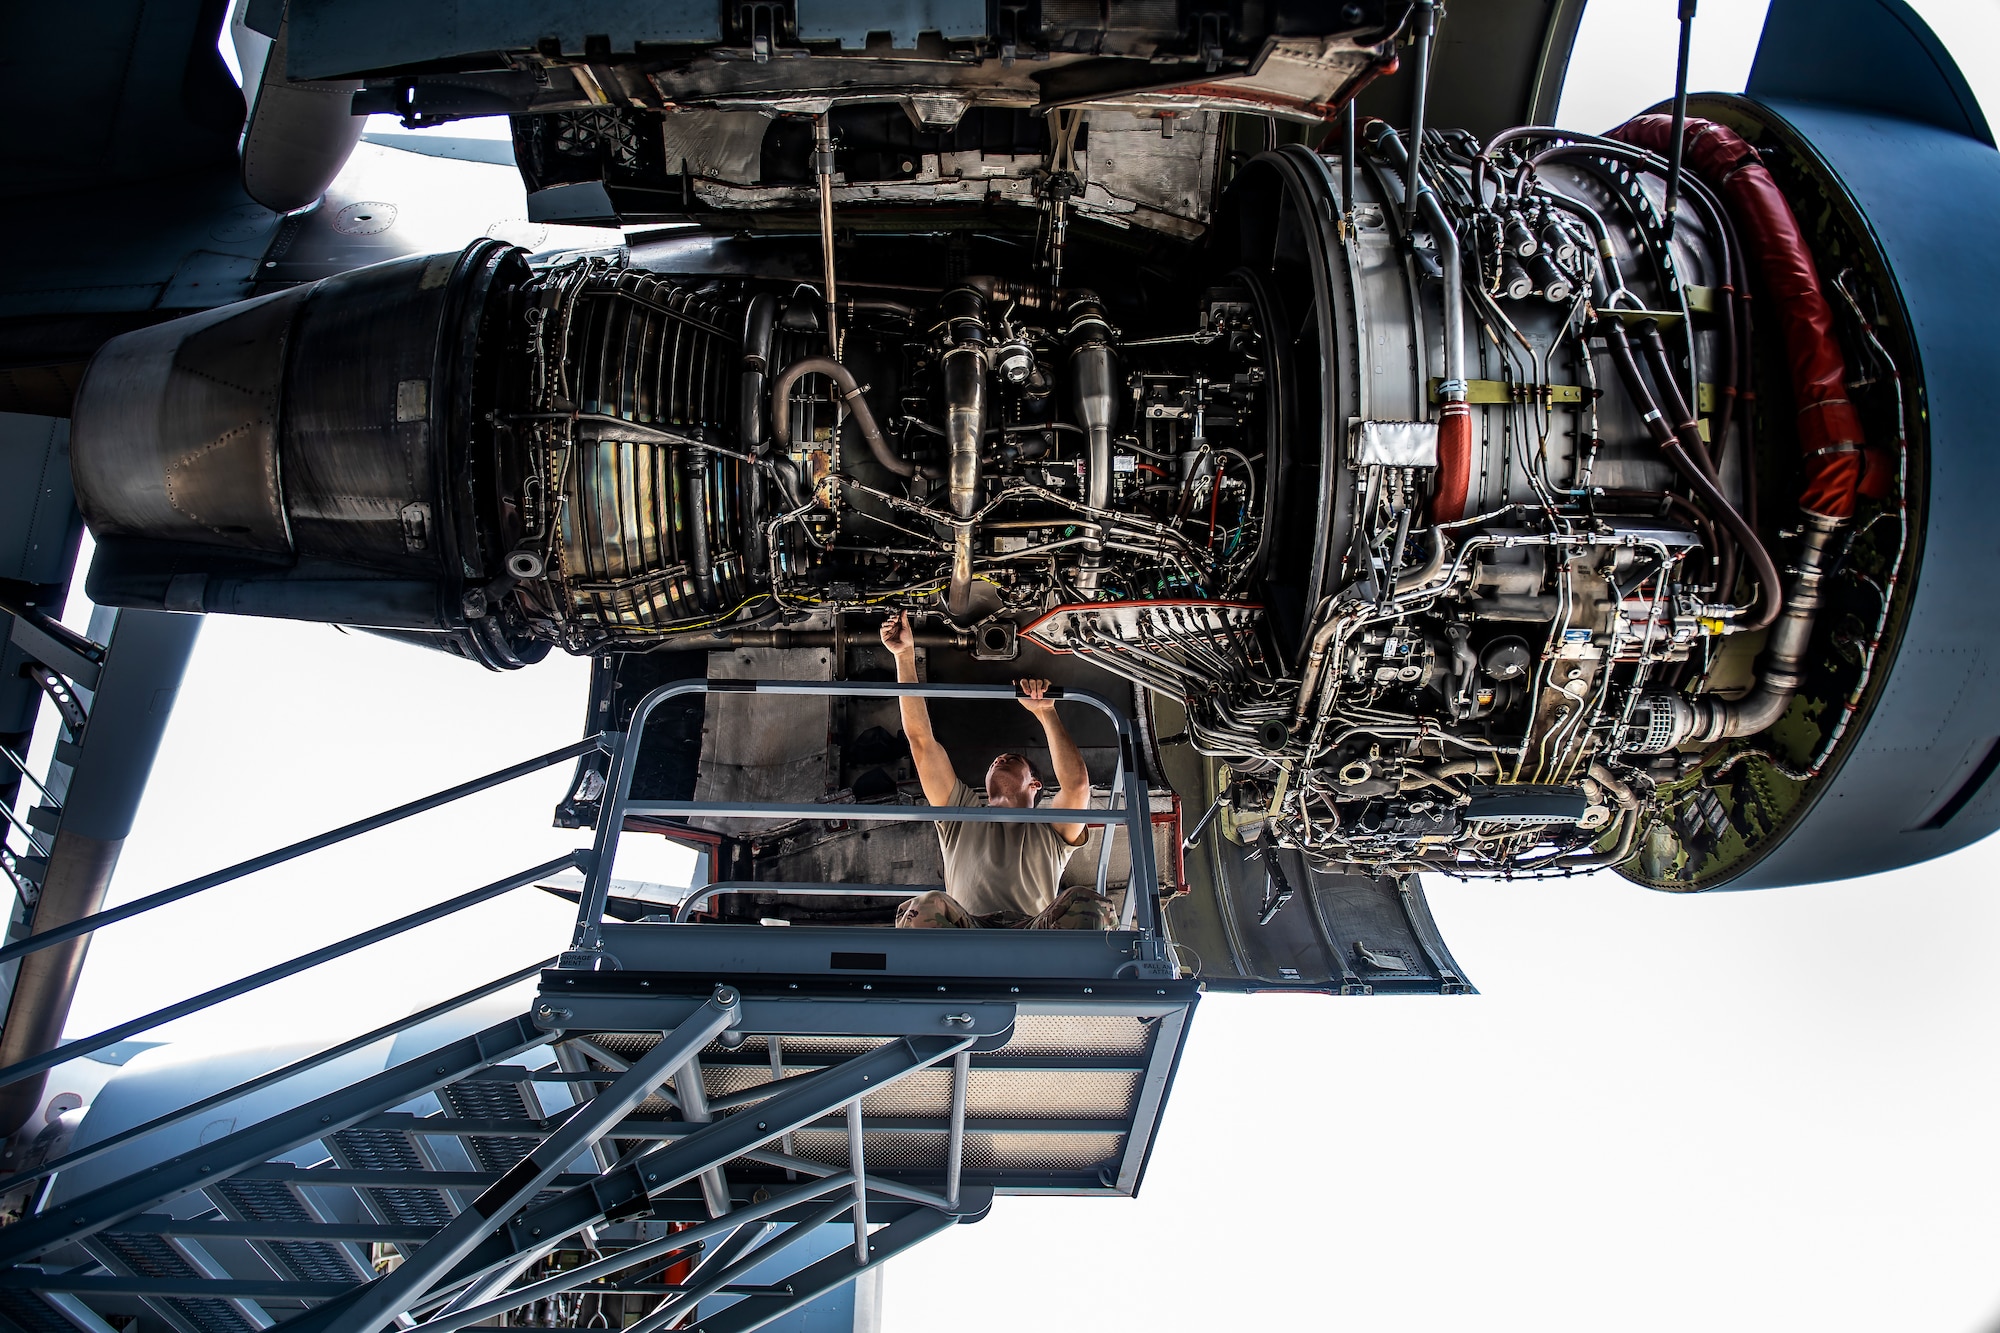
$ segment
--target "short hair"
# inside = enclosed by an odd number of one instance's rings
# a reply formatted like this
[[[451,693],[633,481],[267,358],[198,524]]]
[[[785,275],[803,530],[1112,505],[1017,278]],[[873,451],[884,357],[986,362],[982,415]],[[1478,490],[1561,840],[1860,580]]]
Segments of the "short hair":
[[[1039,782],[1040,775],[1033,762],[1025,756],[1015,752],[1001,752],[989,765],[989,772],[993,766],[1008,760],[1015,760],[1025,767],[1032,778]]]

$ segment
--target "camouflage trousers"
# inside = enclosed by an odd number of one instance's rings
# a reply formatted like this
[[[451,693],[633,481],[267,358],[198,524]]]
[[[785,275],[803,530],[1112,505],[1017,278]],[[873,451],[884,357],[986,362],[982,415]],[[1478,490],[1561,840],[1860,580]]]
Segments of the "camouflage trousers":
[[[1045,910],[1033,915],[1013,910],[974,915],[947,893],[932,891],[907,900],[898,911],[894,925],[900,928],[974,928],[1108,930],[1115,928],[1116,919],[1113,901],[1087,887],[1077,886],[1061,892]]]

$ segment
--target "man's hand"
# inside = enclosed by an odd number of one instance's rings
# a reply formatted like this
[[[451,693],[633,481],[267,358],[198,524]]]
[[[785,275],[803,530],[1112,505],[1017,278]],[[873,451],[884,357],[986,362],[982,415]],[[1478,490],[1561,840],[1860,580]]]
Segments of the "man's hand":
[[[880,637],[885,647],[898,659],[914,654],[915,649],[913,633],[909,625],[906,613],[899,611],[890,615],[880,626]]]
[[[1056,701],[1046,697],[1047,692],[1052,686],[1051,682],[1041,679],[1023,679],[1016,683],[1023,697],[1019,701],[1023,707],[1040,719],[1046,720],[1056,716]]]
[[[1046,696],[1054,685],[1043,679],[1024,679],[1017,682],[1021,704],[1041,722],[1049,748],[1056,779],[1060,788],[1050,803],[1056,808],[1085,809],[1090,803],[1090,782],[1086,767],[1057,710],[1057,701]],[[1071,847],[1080,846],[1085,841],[1087,826],[1080,824],[1056,824],[1051,826],[1060,838]]]

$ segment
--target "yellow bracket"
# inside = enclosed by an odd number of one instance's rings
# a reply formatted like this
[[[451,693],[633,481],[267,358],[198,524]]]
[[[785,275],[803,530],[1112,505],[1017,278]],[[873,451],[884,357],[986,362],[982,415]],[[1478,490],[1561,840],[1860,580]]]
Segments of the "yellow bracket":
[[[1582,386],[1560,384],[1540,386],[1493,380],[1476,379],[1467,381],[1467,402],[1474,405],[1498,405],[1516,403],[1538,402],[1548,405],[1579,404],[1583,402]],[[1440,378],[1434,377],[1429,382],[1429,400],[1433,405],[1439,402]]]

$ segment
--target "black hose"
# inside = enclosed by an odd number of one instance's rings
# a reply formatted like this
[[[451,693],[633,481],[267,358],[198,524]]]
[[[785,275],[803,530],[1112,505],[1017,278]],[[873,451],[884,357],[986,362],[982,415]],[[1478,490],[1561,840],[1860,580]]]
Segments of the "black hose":
[[[714,577],[708,506],[709,458],[706,450],[689,450],[684,461],[684,471],[687,483],[687,511],[690,542],[689,567],[699,604],[705,610],[714,611],[718,605]]]
[[[1760,539],[1704,468],[1688,455],[1673,427],[1669,426],[1638,364],[1625,328],[1615,317],[1607,317],[1600,325],[1613,361],[1642,414],[1645,423],[1657,446],[1734,536],[1754,567],[1761,595],[1756,619],[1742,627],[1744,633],[1764,629],[1774,623],[1782,607],[1783,595],[1776,567]],[[1666,380],[1668,391],[1679,398],[1670,376]],[[1686,415],[1684,403],[1679,405],[1681,417]]]
[[[1702,440],[1698,425],[1681,395],[1675,372],[1656,321],[1647,318],[1636,325],[1641,351],[1657,383],[1663,386],[1664,401],[1662,407],[1670,416],[1675,435],[1691,458],[1701,465],[1720,491],[1721,484],[1719,460]],[[1732,543],[1722,554],[1717,573],[1718,598],[1725,601],[1732,600],[1740,559],[1736,545]]]
[[[739,438],[744,452],[759,454],[764,443],[762,401],[772,348],[778,301],[776,297],[768,293],[759,293],[746,304],[741,361],[739,414]]]

